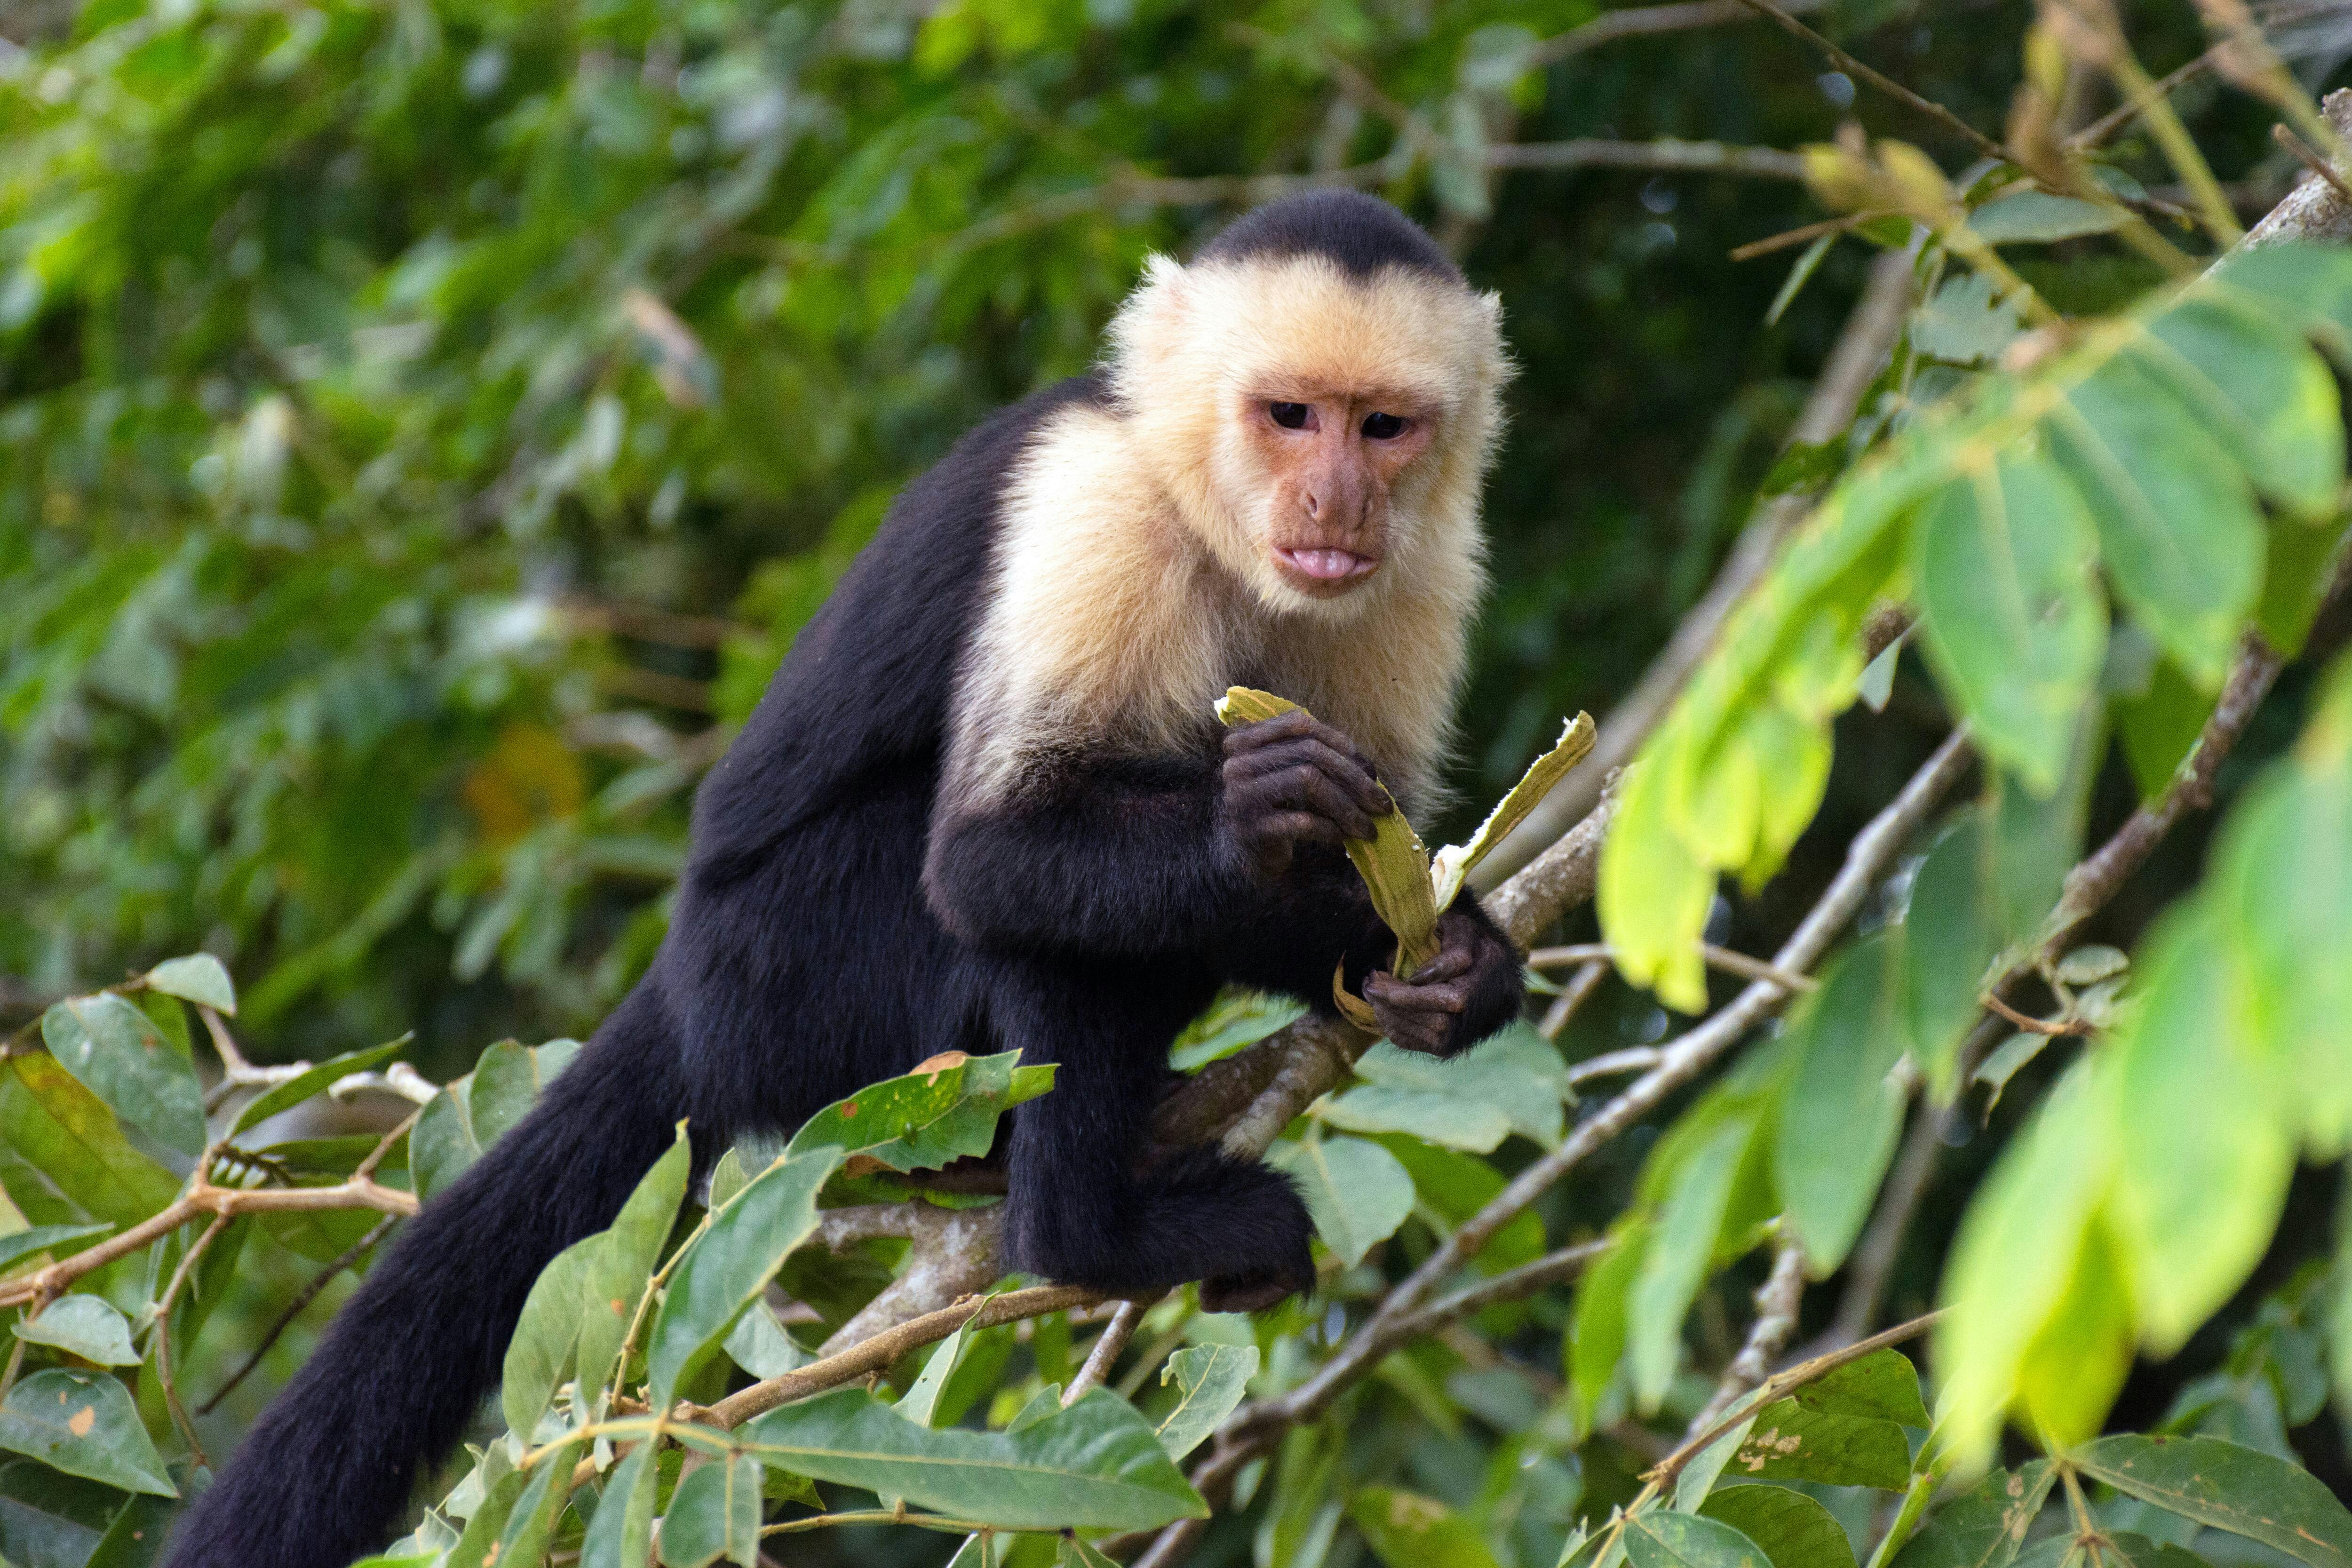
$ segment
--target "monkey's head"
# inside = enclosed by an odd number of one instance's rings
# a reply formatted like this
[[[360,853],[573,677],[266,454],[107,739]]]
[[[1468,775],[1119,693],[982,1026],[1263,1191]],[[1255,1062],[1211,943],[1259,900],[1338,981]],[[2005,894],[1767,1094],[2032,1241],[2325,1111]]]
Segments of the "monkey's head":
[[[1112,383],[1122,408],[1186,521],[1269,609],[1328,616],[1356,614],[1431,556],[1475,562],[1477,552],[1477,493],[1499,426],[1498,395],[1508,375],[1496,296],[1476,294],[1427,235],[1384,201],[1356,192],[1321,190],[1257,208],[1227,229],[1188,267],[1157,257],[1113,324]]]

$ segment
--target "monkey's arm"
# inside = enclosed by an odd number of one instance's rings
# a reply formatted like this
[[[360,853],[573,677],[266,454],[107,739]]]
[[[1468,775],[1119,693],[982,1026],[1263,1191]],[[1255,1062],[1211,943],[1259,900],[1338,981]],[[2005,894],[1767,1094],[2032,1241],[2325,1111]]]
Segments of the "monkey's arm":
[[[980,809],[942,810],[935,819],[925,873],[926,893],[949,927],[966,940],[1000,950],[1071,955],[1129,955],[1288,942],[1312,949],[1324,967],[1366,935],[1369,903],[1338,856],[1298,856],[1297,847],[1370,836],[1371,815],[1387,804],[1369,768],[1343,735],[1298,713],[1234,731],[1216,757],[1067,758],[1006,800]]]

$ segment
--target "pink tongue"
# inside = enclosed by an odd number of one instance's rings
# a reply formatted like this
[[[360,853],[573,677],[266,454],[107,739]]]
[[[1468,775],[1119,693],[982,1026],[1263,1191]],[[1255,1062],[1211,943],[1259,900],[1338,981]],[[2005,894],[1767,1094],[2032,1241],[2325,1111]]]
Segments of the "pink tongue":
[[[1309,575],[1325,579],[1342,578],[1351,574],[1357,563],[1357,558],[1349,552],[1337,550],[1306,550],[1292,552],[1294,561]]]

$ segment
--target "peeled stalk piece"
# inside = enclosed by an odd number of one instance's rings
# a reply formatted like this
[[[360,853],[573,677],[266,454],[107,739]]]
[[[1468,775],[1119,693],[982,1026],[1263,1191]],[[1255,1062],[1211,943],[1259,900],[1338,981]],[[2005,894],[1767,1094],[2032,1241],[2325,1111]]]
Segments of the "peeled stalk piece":
[[[1458,896],[1467,874],[1593,748],[1595,729],[1588,714],[1580,713],[1565,726],[1559,742],[1533,764],[1465,845],[1445,847],[1433,859],[1391,796],[1387,812],[1375,818],[1373,838],[1346,840],[1345,848],[1367,887],[1376,911],[1399,940],[1391,972],[1409,978],[1433,959],[1440,950],[1436,931],[1439,915]],[[1231,728],[1304,710],[1285,699],[1255,689],[1232,687],[1215,705],[1217,718]],[[1345,1016],[1370,1028],[1370,1007],[1345,991],[1335,973],[1334,994]]]

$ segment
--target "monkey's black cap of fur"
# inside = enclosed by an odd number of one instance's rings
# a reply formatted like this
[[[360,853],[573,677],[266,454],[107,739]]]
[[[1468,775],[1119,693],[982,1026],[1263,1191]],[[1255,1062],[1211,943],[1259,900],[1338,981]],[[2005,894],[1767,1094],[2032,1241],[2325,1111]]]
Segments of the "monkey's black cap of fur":
[[[1314,255],[1328,258],[1352,278],[1368,278],[1385,268],[1397,267],[1460,283],[1463,277],[1456,266],[1421,227],[1387,202],[1362,192],[1328,188],[1288,196],[1255,209],[1228,226],[1200,253],[1199,261],[1231,262]]]

